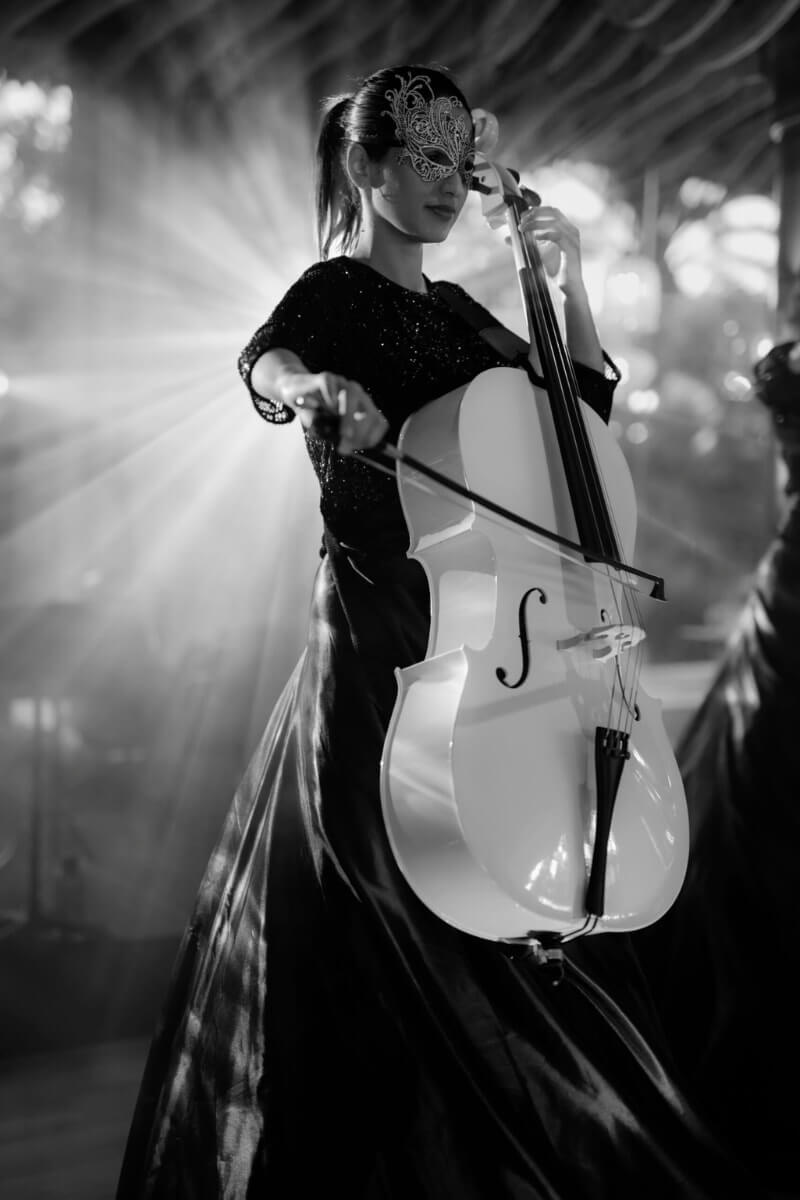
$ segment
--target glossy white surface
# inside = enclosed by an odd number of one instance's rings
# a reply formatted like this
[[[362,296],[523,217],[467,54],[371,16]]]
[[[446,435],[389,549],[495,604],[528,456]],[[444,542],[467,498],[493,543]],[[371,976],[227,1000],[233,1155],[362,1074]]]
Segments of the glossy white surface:
[[[433,617],[427,659],[398,673],[399,691],[382,765],[382,802],[390,839],[401,869],[418,896],[445,921],[478,936],[503,939],[551,929],[567,934],[584,924],[583,902],[592,850],[595,812],[594,738],[596,725],[629,730],[631,755],[623,770],[608,847],[605,912],[596,931],[632,929],[653,922],[671,905],[681,885],[687,864],[688,826],[683,790],[658,704],[637,685],[642,620],[636,592],[618,572],[563,556],[551,542],[520,536],[518,528],[456,497],[436,497],[427,482],[417,487],[413,472],[400,468],[400,492],[412,537],[412,554],[424,564],[431,588]],[[447,475],[544,527],[577,538],[546,397],[518,371],[498,368],[427,406],[405,424],[400,448]],[[585,406],[583,410],[616,523],[623,561],[632,562],[635,521],[633,489],[624,456],[601,420]],[[502,666],[513,683],[521,672],[520,598],[534,587],[525,605],[530,658],[529,677],[517,689],[501,685],[495,671]],[[597,634],[604,627],[620,626],[624,639]]]

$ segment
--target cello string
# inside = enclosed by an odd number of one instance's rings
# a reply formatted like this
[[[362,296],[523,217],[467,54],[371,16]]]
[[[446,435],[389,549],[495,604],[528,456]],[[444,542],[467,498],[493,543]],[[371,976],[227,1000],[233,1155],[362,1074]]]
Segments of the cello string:
[[[561,337],[556,335],[558,329],[552,303],[543,303],[541,307],[547,324],[547,330],[554,355],[558,360],[558,368],[568,380],[568,386],[562,385],[569,416],[576,423],[575,438],[582,451],[591,456],[590,461],[597,461],[591,432],[583,418],[578,406],[570,403],[570,395],[579,395],[572,362],[565,350]],[[634,717],[632,708],[627,698],[638,690],[643,652],[637,645],[626,652],[623,667],[625,679],[619,665],[619,655],[616,656],[615,682],[609,704],[609,724],[613,715],[613,701],[617,678],[621,695],[619,702],[621,720],[617,718],[617,726],[629,732]],[[607,576],[616,611],[622,624],[626,616],[630,625],[642,627],[641,615],[636,594],[630,597],[624,589],[620,605],[613,573],[609,567]],[[604,480],[599,472],[593,472],[592,486],[601,488],[603,505],[616,543],[621,544],[613,507],[609,504]],[[540,254],[535,239],[531,239],[533,247],[531,255],[540,290],[548,287]],[[544,295],[550,300],[549,289]]]
[[[595,455],[588,439],[586,426],[577,403],[578,390],[571,360],[566,351],[555,316],[547,277],[535,235],[519,230],[519,218],[531,205],[526,198],[519,183],[519,175],[487,161],[494,176],[495,186],[481,189],[484,195],[496,195],[502,198],[506,220],[520,275],[523,297],[531,313],[531,342],[540,349],[540,355],[548,360],[551,385],[559,388],[562,414],[569,428],[561,431],[569,434],[576,460],[582,475],[584,488],[588,495],[594,492],[609,535],[618,543],[619,539],[603,481],[596,470]],[[592,517],[597,527],[597,515],[593,510]],[[501,178],[500,171],[505,173],[508,183]],[[509,221],[509,212],[517,219]]]
[[[640,676],[642,653],[636,646],[631,651],[625,654],[624,673],[619,671],[619,656],[617,656],[617,674],[622,695],[620,703],[625,705],[626,720],[619,724],[628,725],[632,718],[632,710],[627,700],[627,694],[635,694]],[[642,621],[637,597],[622,593],[622,604],[618,596],[613,570],[608,569],[608,580],[617,613],[622,623],[627,619],[629,624],[641,627]],[[621,541],[613,507],[608,501],[604,480],[598,471],[597,482],[603,493],[604,504],[617,544]],[[559,338],[555,343],[556,354],[563,355],[561,366],[573,385],[577,396],[577,384],[571,359],[563,353],[563,341]],[[591,431],[577,408],[576,417],[588,452],[596,461],[596,454]],[[547,313],[547,318],[551,325],[555,318]]]
[[[608,526],[610,535],[619,546],[619,534],[601,475],[596,466],[596,455],[589,439],[589,434],[578,403],[580,397],[572,362],[561,337],[544,268],[535,238],[521,239],[536,286],[536,307],[546,339],[546,351],[551,361],[552,376],[559,386],[561,403],[570,428],[573,442],[588,494],[595,493],[595,501],[600,508],[602,523]],[[601,522],[595,512],[595,520],[599,528]]]
[[[505,216],[519,269],[524,300],[536,318],[532,322],[532,342],[538,345],[542,355],[550,360],[550,378],[561,390],[563,415],[567,420],[576,458],[584,476],[584,489],[590,494],[594,491],[600,502],[610,536],[618,538],[603,481],[597,473],[584,422],[578,406],[571,397],[579,397],[571,360],[566,352],[553,310],[552,298],[535,235],[520,231],[518,221],[523,212],[534,205],[527,200],[519,183],[519,174],[487,161],[483,165],[490,169],[494,177],[494,186],[480,188],[483,196],[494,195],[500,197],[505,207]],[[496,206],[486,212],[491,224],[498,211]],[[517,219],[513,222],[508,219],[510,211]],[[591,464],[591,475],[587,470],[587,464]]]
[[[567,421],[577,463],[581,467],[586,493],[599,492],[599,481],[586,439],[585,429],[577,403],[578,391],[571,361],[565,349],[555,314],[546,274],[535,237],[522,234],[517,230],[521,250],[527,266],[528,291],[537,320],[535,330],[541,330],[541,337],[536,338],[541,353],[548,361],[550,378],[560,391],[562,418]],[[611,525],[601,508],[591,512],[599,533],[602,524]],[[602,546],[603,540],[600,533],[598,547]]]
[[[568,436],[571,443],[568,450],[582,477],[584,490],[590,494],[590,479],[586,469],[586,458],[582,451],[568,396],[568,381],[557,353],[560,338],[556,337],[552,319],[552,306],[548,305],[549,295],[536,268],[537,262],[541,268],[541,262],[535,242],[531,245],[517,232],[520,250],[525,265],[521,278],[523,285],[523,295],[531,315],[531,339],[538,349],[548,388],[557,394],[550,399],[566,420],[566,428],[562,425],[562,432]],[[598,549],[605,547],[594,506],[591,511],[595,535],[595,543]]]
[[[536,341],[545,371],[547,381],[557,393],[556,403],[560,402],[568,423],[571,440],[587,494],[595,496],[595,506],[599,503],[605,524],[618,548],[620,543],[617,527],[601,475],[594,467],[595,456],[589,433],[577,403],[578,391],[574,370],[561,338],[539,249],[533,236],[526,238],[517,228],[516,233],[522,257],[530,274],[527,279],[535,285],[525,288],[525,295],[532,311],[533,335],[542,330]],[[632,657],[630,650],[625,655],[625,680],[619,667],[619,654],[616,654],[608,705],[608,727],[616,726],[629,734],[634,710],[628,700],[628,694],[635,695],[640,673],[640,653]],[[611,570],[608,566],[605,573],[613,601],[612,607],[622,625],[627,614],[629,624],[641,627],[636,596],[630,597],[623,592],[623,605],[619,599]],[[593,509],[594,525],[599,535],[601,524]],[[607,540],[598,535],[598,544],[607,544]],[[508,208],[518,216],[516,206],[512,203]],[[591,471],[586,468],[587,462],[592,464]]]

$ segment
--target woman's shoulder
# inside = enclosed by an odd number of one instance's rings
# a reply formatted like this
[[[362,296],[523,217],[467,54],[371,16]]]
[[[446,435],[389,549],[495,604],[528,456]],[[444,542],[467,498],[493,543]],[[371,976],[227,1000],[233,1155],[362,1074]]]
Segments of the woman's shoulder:
[[[371,280],[378,283],[384,278],[380,273],[364,262],[346,255],[340,255],[331,258],[318,260],[310,265],[302,274],[298,282],[305,280],[314,281],[339,281],[345,278],[355,278],[361,281]]]
[[[327,301],[349,295],[354,299],[359,295],[377,296],[380,292],[382,277],[371,268],[347,256],[343,255],[318,261],[307,267],[286,293],[284,299],[294,300],[315,298]]]
[[[342,267],[343,259],[328,259],[315,262],[308,266],[289,288],[287,294],[299,291],[309,291],[335,287],[340,283],[346,272]]]
[[[346,322],[343,316],[348,303],[343,297],[343,274],[341,264],[335,260],[314,262],[302,272],[275,303],[267,318],[254,334],[240,356],[240,369],[244,375],[260,355],[275,347],[291,350],[305,361],[313,362],[336,342],[341,342],[346,336]]]
[[[275,303],[267,321],[268,325],[299,322],[334,323],[348,303],[347,296],[353,289],[348,277],[347,260],[331,259],[312,263],[290,284]]]

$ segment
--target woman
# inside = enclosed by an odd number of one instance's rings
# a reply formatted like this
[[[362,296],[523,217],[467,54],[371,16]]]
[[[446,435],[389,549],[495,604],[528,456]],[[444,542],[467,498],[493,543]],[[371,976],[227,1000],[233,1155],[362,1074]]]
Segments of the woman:
[[[395,696],[394,670],[424,657],[430,616],[426,579],[419,563],[407,557],[408,537],[394,481],[368,467],[355,452],[396,435],[409,412],[528,350],[463,291],[422,274],[422,246],[446,238],[466,198],[472,169],[473,126],[467,102],[451,79],[427,67],[403,66],[377,72],[326,110],[318,145],[318,210],[322,259],[293,286],[242,354],[240,367],[260,414],[277,424],[300,416],[321,488],[324,546],[313,598],[307,649],[267,727],[212,861],[180,956],[167,1010],[148,1064],[119,1191],[119,1197],[304,1197],[322,1193],[374,1200],[647,1197],[717,1197],[732,1195],[728,1168],[682,1100],[644,1035],[652,1035],[650,1010],[625,938],[596,938],[569,951],[562,984],[555,988],[532,956],[458,932],[433,916],[406,887],[387,843],[379,800],[379,762]],[[584,398],[607,417],[615,379],[605,368],[581,277],[579,235],[562,214],[546,207],[525,214],[523,227],[561,247],[569,347]],[[345,254],[326,258],[336,240]]]
[[[796,1082],[800,1072],[800,1047],[793,980],[800,934],[800,907],[796,897],[797,857],[800,823],[797,747],[800,730],[800,334],[800,273],[788,287],[785,311],[786,337],[754,365],[755,392],[772,419],[784,480],[785,502],[775,537],[755,571],[753,586],[738,618],[709,691],[682,736],[677,756],[685,784],[691,824],[691,860],[682,895],[661,923],[636,936],[674,1048],[731,1141],[741,1145],[748,1162],[760,1164],[762,1176],[782,1196],[797,1195],[800,1160],[796,1136]]]

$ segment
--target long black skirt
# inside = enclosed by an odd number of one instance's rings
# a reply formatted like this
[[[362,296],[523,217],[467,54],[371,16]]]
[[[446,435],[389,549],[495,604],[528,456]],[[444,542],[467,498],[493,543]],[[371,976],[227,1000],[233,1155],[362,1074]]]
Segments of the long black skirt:
[[[152,1198],[266,1200],[342,1195],[354,1200],[588,1200],[633,1196],[682,1199],[764,1194],[717,1146],[674,1082],[652,1003],[626,935],[600,935],[572,944],[557,986],[530,955],[460,933],[433,916],[406,886],[390,851],[379,806],[379,761],[396,691],[393,669],[424,657],[429,623],[429,595],[422,567],[405,557],[353,556],[329,539],[315,585],[307,649],[282,695],[231,808],[181,947],[164,1013],[148,1059],[122,1170],[117,1200]]]

